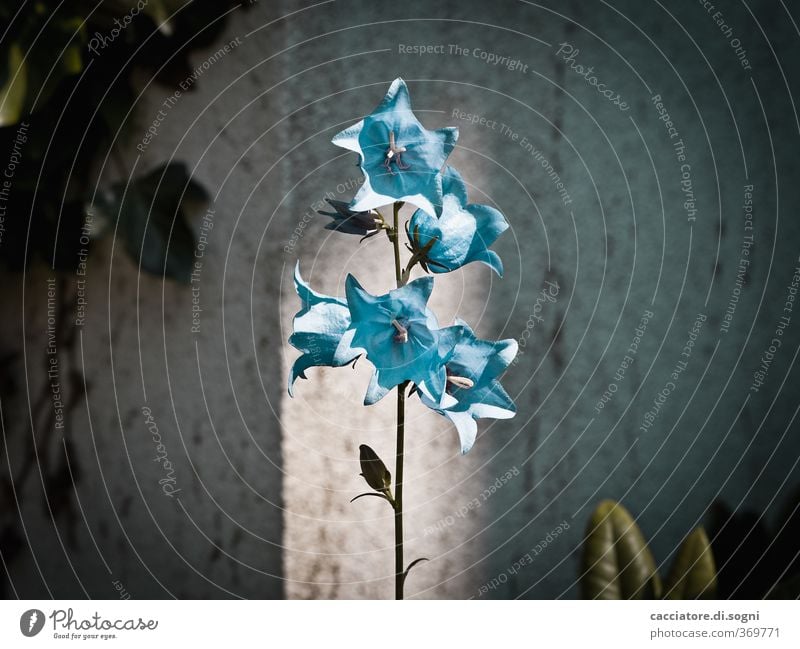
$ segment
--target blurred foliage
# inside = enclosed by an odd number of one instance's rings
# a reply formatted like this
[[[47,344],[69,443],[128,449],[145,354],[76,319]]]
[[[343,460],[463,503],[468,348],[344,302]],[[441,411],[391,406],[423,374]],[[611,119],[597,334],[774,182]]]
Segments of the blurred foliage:
[[[0,6],[0,23],[9,26],[0,47],[0,168],[14,157],[13,180],[4,200],[6,209],[0,264],[17,271],[37,256],[58,270],[72,271],[77,266],[81,232],[87,211],[110,212],[128,251],[144,270],[188,282],[194,238],[186,218],[201,204],[177,197],[202,198],[206,194],[189,178],[183,165],[166,166],[141,178],[132,179],[126,194],[119,183],[101,192],[100,205],[95,204],[93,175],[107,156],[112,141],[129,141],[130,132],[143,132],[132,109],[137,97],[131,81],[135,69],[172,91],[192,74],[191,52],[213,45],[225,25],[224,13],[239,3],[225,0],[150,0],[142,5],[136,0],[105,0],[98,2],[67,0],[60,4],[37,2],[3,2]],[[127,180],[124,160],[116,171]]]
[[[684,541],[679,549],[665,585],[658,573],[655,561],[641,531],[628,511],[616,501],[606,500],[598,504],[589,521],[584,544],[581,585],[582,597],[588,599],[706,599],[716,597],[717,584],[715,562],[707,536],[702,527],[696,528]]]
[[[715,563],[709,540],[703,527],[698,527],[691,532],[680,547],[672,565],[666,584],[664,595],[665,599],[708,599],[715,598],[717,594],[717,580]]]
[[[159,168],[147,175],[131,182],[118,182],[95,198],[95,216],[100,216],[107,223],[116,223],[116,236],[122,239],[129,254],[141,264],[142,270],[159,275],[163,272],[167,276],[186,283],[190,281],[191,265],[195,247],[195,240],[187,217],[208,203],[208,196],[205,190],[191,179],[184,164],[174,163]]]
[[[742,599],[758,599],[766,597],[780,599],[800,599],[800,490],[796,490],[788,496],[772,526],[768,525],[762,512],[750,511],[733,511],[721,503],[716,503],[711,512],[712,547],[719,564],[719,585],[720,597]]]

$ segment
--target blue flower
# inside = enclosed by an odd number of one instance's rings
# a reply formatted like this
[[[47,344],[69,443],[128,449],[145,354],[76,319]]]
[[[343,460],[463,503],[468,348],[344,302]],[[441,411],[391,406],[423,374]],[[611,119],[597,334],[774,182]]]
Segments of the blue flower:
[[[488,265],[502,278],[503,266],[498,254],[488,248],[509,226],[502,214],[490,206],[467,203],[466,186],[456,170],[448,166],[444,173],[443,186],[443,205],[441,217],[437,219],[422,210],[417,210],[412,216],[408,229],[412,249],[416,252],[430,246],[422,257],[423,267],[437,273],[452,271],[470,262],[479,261]]]
[[[346,294],[352,322],[348,331],[342,338],[335,356],[337,362],[347,357],[347,350],[362,349],[375,369],[365,400],[366,406],[375,403],[396,386],[408,380],[416,384],[424,382],[433,398],[442,398],[446,377],[444,363],[451,353],[461,327],[440,330],[435,317],[426,305],[433,287],[433,277],[421,278],[381,296],[374,296],[364,290],[353,276],[349,275],[346,281]]]
[[[498,380],[516,355],[518,346],[516,340],[508,339],[495,342],[478,339],[464,321],[457,321],[461,331],[460,336],[445,363],[447,380],[446,391],[440,399],[425,384],[419,385],[419,395],[422,402],[432,409],[449,418],[456,427],[459,435],[462,454],[468,452],[474,444],[477,432],[476,418],[506,419],[514,416],[517,408]]]
[[[318,210],[319,214],[332,217],[333,221],[325,225],[325,229],[337,231],[348,234],[355,234],[367,238],[380,232],[380,219],[377,213],[373,211],[356,212],[350,209],[348,203],[341,200],[325,199],[331,206],[334,212]]]
[[[302,308],[295,316],[293,322],[293,332],[289,339],[290,344],[303,353],[293,364],[288,385],[289,395],[294,396],[294,384],[297,378],[306,378],[305,372],[309,367],[320,366],[340,367],[354,361],[362,352],[339,345],[343,335],[351,323],[349,310],[344,299],[328,296],[315,292],[301,277],[298,263],[295,269],[294,278],[296,290],[302,302]],[[337,350],[339,355],[335,357]]]
[[[354,198],[350,208],[355,211],[366,211],[398,201],[409,202],[431,214],[439,214],[441,209],[442,189],[441,170],[458,137],[458,128],[451,127],[430,131],[424,128],[412,112],[408,89],[404,81],[398,78],[392,83],[386,96],[370,115],[334,136],[332,142],[336,145],[360,154],[359,162],[365,177],[364,183]]]

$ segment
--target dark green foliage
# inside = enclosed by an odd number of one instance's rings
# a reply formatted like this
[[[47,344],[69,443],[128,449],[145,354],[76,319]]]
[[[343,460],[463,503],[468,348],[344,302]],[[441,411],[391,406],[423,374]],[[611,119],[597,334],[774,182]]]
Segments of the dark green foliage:
[[[18,271],[38,258],[57,270],[71,271],[76,267],[87,206],[98,201],[95,190],[110,194],[99,201],[120,202],[120,185],[96,188],[100,162],[118,176],[127,177],[126,162],[108,154],[131,134],[143,130],[137,119],[131,76],[137,68],[171,92],[193,72],[189,57],[193,50],[209,46],[219,37],[226,20],[221,17],[237,2],[213,0],[152,0],[138,13],[136,0],[108,0],[101,3],[67,0],[54,13],[52,3],[30,2],[18,13],[18,3],[0,4],[0,23],[10,27],[0,46],[0,169],[14,156],[15,168],[2,205],[3,237],[0,246],[0,265]],[[197,194],[201,188],[189,180],[182,165],[170,165],[156,193],[160,171],[134,182],[124,202],[116,206],[125,247],[146,271],[185,281],[190,273],[193,239],[187,218],[191,214],[186,202],[178,199],[185,188]]]
[[[124,241],[125,246],[131,256],[138,261],[142,269],[150,273],[174,279],[183,283],[189,283],[195,248],[195,238],[186,218],[209,200],[205,190],[190,178],[184,164],[174,162],[130,183],[117,183],[97,197],[94,209],[107,221],[116,223],[116,236]]]
[[[689,534],[680,547],[672,565],[666,585],[662,585],[653,556],[641,531],[630,513],[620,503],[606,499],[598,505],[588,524],[584,546],[581,585],[583,599],[711,599],[716,597],[717,589],[716,567],[707,536],[702,527],[698,527]]]

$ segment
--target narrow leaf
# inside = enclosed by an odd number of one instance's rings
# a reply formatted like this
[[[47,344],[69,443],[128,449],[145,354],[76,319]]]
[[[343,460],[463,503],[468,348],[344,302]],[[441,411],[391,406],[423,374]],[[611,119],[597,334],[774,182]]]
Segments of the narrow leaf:
[[[366,492],[361,494],[360,494],[355,497],[351,499],[350,503],[354,502],[360,498],[367,496],[373,496],[385,499],[394,507],[393,503],[387,495],[383,493],[373,492]]]
[[[419,558],[411,562],[405,570],[402,575],[402,583],[404,584],[407,577],[411,569],[421,562],[425,561],[429,561],[429,559],[422,557],[424,558]]]

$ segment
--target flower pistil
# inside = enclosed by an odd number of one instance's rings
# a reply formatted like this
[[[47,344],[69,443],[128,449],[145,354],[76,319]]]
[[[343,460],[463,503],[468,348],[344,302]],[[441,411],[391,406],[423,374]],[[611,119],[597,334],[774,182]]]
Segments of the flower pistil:
[[[406,327],[400,323],[397,319],[392,319],[391,324],[396,328],[397,332],[394,337],[394,341],[400,343],[408,343],[408,331]]]
[[[403,162],[401,155],[407,151],[406,147],[402,146],[397,146],[394,131],[390,131],[389,136],[389,147],[386,152],[384,163],[385,168],[388,172],[393,174],[391,164],[393,161],[399,170],[406,170],[411,166]]]

